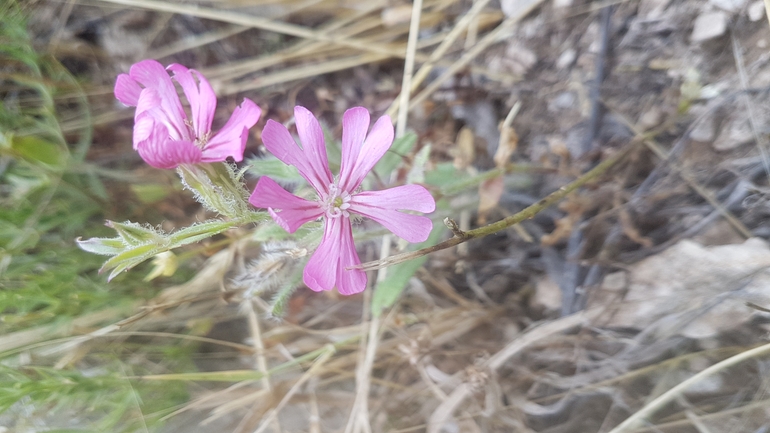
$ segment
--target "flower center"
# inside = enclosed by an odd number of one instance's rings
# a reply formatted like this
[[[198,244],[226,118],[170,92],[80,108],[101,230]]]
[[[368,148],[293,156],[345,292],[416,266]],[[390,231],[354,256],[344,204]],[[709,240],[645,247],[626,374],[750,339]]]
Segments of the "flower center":
[[[325,211],[327,217],[332,218],[337,218],[341,216],[350,217],[348,210],[347,210],[350,206],[351,195],[345,191],[341,191],[336,184],[330,184],[328,196],[322,197],[319,203],[320,207]]]
[[[193,124],[188,118],[184,122],[188,129],[188,131],[191,137],[194,137],[193,143],[202,150],[206,145],[211,135],[211,131],[205,132],[202,137],[198,137]]]
[[[194,143],[201,149],[203,149],[206,145],[210,137],[211,133],[212,132],[206,132],[202,137],[198,137],[196,138]]]

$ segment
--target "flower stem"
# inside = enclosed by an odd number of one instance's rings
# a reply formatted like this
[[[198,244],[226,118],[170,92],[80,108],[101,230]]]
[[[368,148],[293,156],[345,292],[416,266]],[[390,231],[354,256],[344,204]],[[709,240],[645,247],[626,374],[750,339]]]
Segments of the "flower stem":
[[[639,141],[634,141],[618,152],[578,178],[571,183],[562,187],[535,203],[515,214],[497,222],[468,231],[452,230],[455,236],[433,246],[424,248],[413,252],[398,254],[381,260],[364,263],[356,267],[365,271],[379,269],[410,260],[438,251],[452,247],[468,241],[493,234],[533,217],[543,210],[559,201],[577,189],[603,174],[627,155],[636,147]],[[449,220],[448,225],[452,225],[453,221]]]

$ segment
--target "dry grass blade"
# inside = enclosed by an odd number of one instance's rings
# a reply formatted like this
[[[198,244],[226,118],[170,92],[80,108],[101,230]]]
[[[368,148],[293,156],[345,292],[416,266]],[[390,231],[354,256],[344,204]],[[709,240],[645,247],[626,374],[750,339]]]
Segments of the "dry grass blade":
[[[327,346],[327,350],[319,356],[317,360],[312,365],[291,388],[281,400],[268,414],[254,433],[263,433],[277,418],[278,413],[283,409],[290,400],[308,380],[316,376],[321,368],[335,352],[335,348],[332,346]]]
[[[259,17],[251,16],[241,13],[224,11],[216,9],[193,5],[175,4],[152,0],[98,0],[98,1],[126,6],[187,15],[255,28],[322,42],[337,44],[358,50],[392,57],[403,58],[405,54],[402,50],[348,38],[340,37],[312,30],[301,26],[274,21]]]
[[[589,322],[597,317],[602,313],[601,309],[594,309],[561,318],[533,328],[523,333],[486,361],[484,365],[494,371],[500,368],[512,357],[531,345],[551,336],[565,331],[569,329]],[[428,433],[439,433],[443,427],[462,403],[466,399],[472,394],[473,390],[471,384],[463,383],[452,392],[446,400],[439,405],[430,417],[428,428]]]
[[[164,47],[153,50],[147,53],[147,58],[160,59],[185,51],[203,46],[238,34],[249,29],[249,27],[234,25],[227,28],[211,32],[191,38],[182,40]]]
[[[411,84],[420,25],[420,18],[422,10],[422,0],[415,0],[413,3],[412,16],[407,45],[407,55],[405,61],[404,71],[401,89],[411,89]],[[399,108],[395,136],[402,137],[406,129],[410,92],[406,91],[400,93],[399,100]]]
[[[219,89],[219,93],[227,95],[250,90],[260,89],[279,84],[306,78],[314,77],[322,74],[349,69],[361,65],[378,62],[384,60],[389,57],[383,55],[375,54],[364,54],[349,57],[331,60],[317,64],[304,65],[293,69],[289,68],[279,72],[262,76],[242,83],[222,84]]]
[[[473,7],[457,22],[448,35],[443,38],[441,43],[431,54],[427,60],[413,77],[407,93],[411,95],[419,86],[432,70],[436,63],[442,58],[457,39],[468,27],[483,9],[488,4],[490,0],[481,0],[474,3]],[[401,95],[407,87],[402,87],[401,92],[387,111],[387,115],[394,116],[401,106]]]
[[[445,82],[467,65],[483,51],[496,42],[519,21],[539,6],[542,0],[530,0],[522,5],[518,5],[519,9],[515,15],[509,17],[496,28],[483,37],[475,46],[456,61],[445,71],[413,99],[409,107],[412,108],[423,102]]]
[[[206,75],[221,81],[234,79],[240,76],[258,71],[267,67],[279,64],[283,62],[303,57],[307,55],[316,54],[320,51],[324,52],[335,48],[327,44],[309,40],[304,40],[275,54],[226,63],[222,65],[209,67],[204,70]],[[380,1],[368,2],[367,7],[349,16],[337,19],[322,27],[321,31],[326,33],[334,31],[344,36],[352,36],[371,28],[368,26],[361,28],[360,21],[367,15],[380,8],[384,4]],[[356,23],[356,29],[352,31],[344,27]]]
[[[746,351],[715,364],[682,382],[646,405],[608,433],[621,433],[634,428],[678,397],[691,386],[714,374],[718,373],[747,360],[770,353],[770,344],[766,344]]]

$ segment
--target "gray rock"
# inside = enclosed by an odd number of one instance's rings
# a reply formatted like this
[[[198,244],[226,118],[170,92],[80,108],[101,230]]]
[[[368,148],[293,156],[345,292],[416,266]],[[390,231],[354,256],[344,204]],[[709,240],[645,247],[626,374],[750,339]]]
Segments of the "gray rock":
[[[731,116],[725,124],[717,137],[712,144],[713,148],[718,151],[726,151],[734,149],[753,140],[754,137],[749,120],[745,112],[741,111],[737,115]]]
[[[563,110],[574,108],[577,101],[577,97],[574,92],[566,91],[560,93],[555,97],[549,101],[548,106],[548,110],[552,112],[557,112]]]
[[[759,0],[752,3],[747,9],[747,13],[750,21],[755,22],[761,20],[765,15],[765,8],[763,0]]]
[[[577,51],[572,48],[568,48],[560,55],[556,63],[556,67],[559,69],[565,69],[571,66],[575,61],[577,57]]]
[[[697,142],[708,143],[712,142],[716,136],[717,124],[716,118],[712,115],[706,115],[695,125],[690,134],[690,139]]]
[[[691,42],[696,43],[719,37],[726,33],[728,16],[724,11],[711,12],[703,13],[695,19],[694,24],[693,31],[690,38]]]

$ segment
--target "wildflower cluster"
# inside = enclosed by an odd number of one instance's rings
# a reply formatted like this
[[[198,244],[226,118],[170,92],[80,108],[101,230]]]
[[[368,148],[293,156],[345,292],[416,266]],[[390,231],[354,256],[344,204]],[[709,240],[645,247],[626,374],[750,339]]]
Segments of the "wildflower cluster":
[[[326,144],[320,123],[307,108],[296,106],[294,112],[299,145],[285,126],[272,120],[267,121],[261,136],[266,149],[284,163],[295,167],[316,195],[308,200],[290,193],[269,177],[261,175],[253,192],[249,195],[238,172],[227,161],[242,162],[250,129],[258,122],[262,110],[252,101],[245,98],[218,132],[211,130],[218,101],[210,83],[198,72],[175,63],[165,68],[154,60],[144,60],[132,66],[128,74],[122,74],[116,79],[115,96],[124,105],[135,106],[133,147],[145,162],[159,169],[177,169],[185,185],[205,207],[229,218],[200,224],[169,235],[129,222],[118,226],[130,228],[141,236],[127,236],[124,229],[118,238],[79,240],[81,248],[96,253],[114,256],[103,267],[113,269],[111,276],[140,262],[177,246],[203,239],[234,226],[250,222],[263,222],[268,214],[285,232],[294,233],[307,222],[323,220],[323,237],[303,270],[303,281],[312,291],[337,290],[344,295],[358,293],[367,287],[366,273],[356,268],[360,261],[353,239],[354,214],[374,220],[408,242],[424,242],[432,231],[432,221],[428,218],[403,211],[432,212],[435,208],[434,198],[420,185],[404,185],[380,191],[362,191],[361,185],[367,175],[390,147],[394,138],[393,126],[388,115],[379,118],[369,132],[370,116],[366,109],[359,107],[348,109],[343,116],[342,135],[342,156],[339,175],[334,176],[329,167]],[[178,94],[175,82],[180,86],[190,108],[186,111]],[[266,214],[255,209],[267,209]]]

